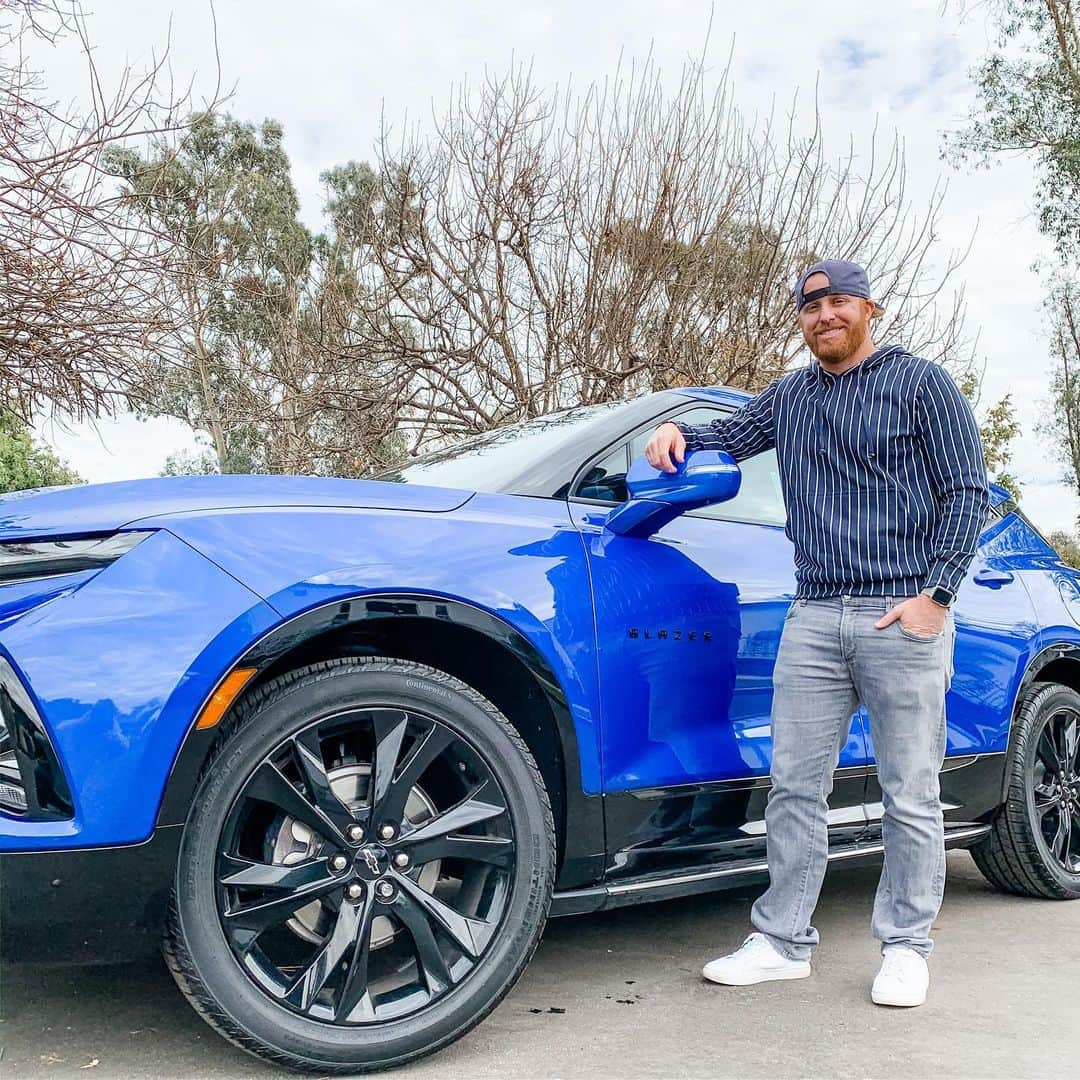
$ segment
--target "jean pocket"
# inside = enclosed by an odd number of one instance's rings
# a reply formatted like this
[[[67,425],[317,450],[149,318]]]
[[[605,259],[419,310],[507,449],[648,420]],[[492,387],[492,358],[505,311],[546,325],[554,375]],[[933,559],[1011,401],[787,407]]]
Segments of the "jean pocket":
[[[807,602],[806,599],[794,599],[785,615],[784,620],[786,622],[790,620],[797,612],[805,608]]]
[[[905,628],[899,618],[894,622],[902,635],[910,640],[922,643],[934,643],[939,641],[943,638],[945,631],[944,626],[941,632],[933,635],[925,635],[917,634]]]

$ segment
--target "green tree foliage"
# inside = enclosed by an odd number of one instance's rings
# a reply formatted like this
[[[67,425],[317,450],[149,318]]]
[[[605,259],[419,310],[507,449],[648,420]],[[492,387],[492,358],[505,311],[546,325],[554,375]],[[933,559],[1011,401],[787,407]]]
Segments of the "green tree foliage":
[[[81,479],[73,469],[59,459],[51,449],[34,440],[28,427],[16,416],[9,412],[0,411],[0,492],[8,492],[37,487],[82,483]]]
[[[132,401],[141,414],[175,416],[209,439],[216,469],[222,472],[305,472],[359,475],[380,462],[392,447],[393,410],[376,388],[371,355],[353,347],[352,332],[355,265],[360,258],[373,179],[365,166],[349,166],[327,175],[330,233],[316,237],[302,224],[280,125],[268,120],[256,127],[225,116],[195,116],[187,133],[175,148],[162,147],[145,157],[131,150],[110,153],[107,166],[129,184],[127,196],[162,242],[162,292],[169,296],[174,345],[148,358]],[[206,471],[205,454],[171,462],[170,469]]]
[[[1072,269],[1080,251],[1080,3],[1076,0],[993,0],[987,7],[997,31],[996,45],[974,72],[979,99],[964,130],[947,140],[947,149],[955,161],[973,161],[986,166],[1002,153],[1023,153],[1034,159],[1037,173],[1036,206],[1041,230],[1055,242],[1061,266],[1051,273],[1046,305],[1052,361],[1048,407],[1036,428],[1064,467],[1066,480],[1080,492],[1080,391],[1076,385],[1080,367],[1080,292]]]
[[[218,470],[360,474],[407,450],[582,402],[606,401],[666,386],[723,382],[759,390],[804,349],[789,295],[793,278],[819,252],[869,260],[889,319],[878,330],[959,373],[971,361],[961,299],[937,305],[957,262],[947,255],[938,274],[926,270],[942,193],[936,190],[921,210],[908,201],[902,146],[871,152],[868,172],[854,151],[839,164],[827,157],[816,115],[804,126],[749,123],[700,65],[691,65],[671,93],[651,63],[642,73],[569,99],[534,85],[522,68],[456,98],[431,132],[380,146],[376,169],[354,161],[325,172],[324,231],[316,235],[301,223],[279,124],[253,126],[225,116],[197,115],[177,146],[111,153],[107,165],[127,183],[126,199],[160,241],[161,293],[171,317],[172,341],[146,361],[134,402],[141,413],[177,416],[206,438]],[[202,453],[170,461],[169,471],[201,471],[211,466]]]
[[[170,293],[179,348],[149,357],[133,400],[142,414],[174,416],[209,436],[220,472],[252,471],[264,464],[265,446],[245,404],[249,392],[241,374],[244,355],[262,345],[261,315],[272,301],[267,292],[288,292],[310,259],[310,237],[297,219],[298,204],[279,127],[267,121],[260,128],[205,114],[196,118],[176,149],[164,148],[148,159],[129,149],[111,152],[107,165],[130,184],[129,199],[164,239],[162,289]]]
[[[220,472],[219,461],[211,448],[200,439],[199,449],[195,451],[183,451],[168,455],[161,473],[162,476],[190,476],[215,474]]]
[[[995,0],[988,6],[997,32],[996,45],[974,71],[978,97],[965,129],[946,140],[952,159],[988,164],[1001,153],[1024,153],[1034,158],[1038,175],[1037,202],[1040,229],[1053,239],[1061,256],[1068,258],[1080,254],[1080,4],[1075,0]]]
[[[1048,406],[1038,427],[1064,471],[1064,478],[1080,495],[1080,287],[1075,280],[1062,274],[1054,279],[1046,305],[1050,332],[1052,365]]]
[[[988,475],[992,481],[1007,489],[1018,500],[1022,489],[1017,479],[1007,468],[1011,460],[1013,440],[1020,434],[1021,429],[1009,393],[984,411],[979,408],[979,380],[973,372],[967,372],[958,381],[959,387],[969,399],[976,410]]]

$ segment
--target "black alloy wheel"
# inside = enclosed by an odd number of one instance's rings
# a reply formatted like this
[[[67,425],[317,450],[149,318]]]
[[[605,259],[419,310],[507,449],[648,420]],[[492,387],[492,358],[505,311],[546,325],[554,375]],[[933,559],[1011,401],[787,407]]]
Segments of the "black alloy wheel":
[[[259,689],[239,710],[235,726],[208,767],[186,826],[165,953],[181,987],[210,1024],[248,1051],[292,1067],[326,1072],[361,1071],[399,1064],[439,1048],[480,1022],[515,982],[539,939],[551,894],[554,860],[550,807],[535,763],[515,730],[487,700],[446,674],[406,661],[362,658],[331,662],[288,674]]]
[[[984,876],[998,888],[1015,894],[1054,899],[1080,899],[1080,693],[1056,683],[1034,683],[1021,698],[1014,720],[1006,766],[1007,794],[987,838],[970,850]]]
[[[1080,874],[1080,712],[1069,705],[1061,705],[1045,717],[1028,765],[1029,775],[1027,787],[1032,797],[1031,813],[1039,825],[1038,833],[1049,857],[1069,875]]]

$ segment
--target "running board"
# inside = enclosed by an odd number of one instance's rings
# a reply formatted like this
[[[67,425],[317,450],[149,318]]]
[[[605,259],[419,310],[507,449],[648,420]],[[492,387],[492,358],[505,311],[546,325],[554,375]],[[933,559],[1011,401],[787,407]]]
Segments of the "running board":
[[[656,901],[740,885],[745,880],[767,875],[769,865],[763,860],[715,869],[693,871],[677,875],[648,877],[588,888],[554,893],[549,913],[551,917],[585,913],[642,902]],[[990,833],[990,825],[956,827],[945,834],[945,847],[968,846]],[[849,847],[829,852],[829,863],[880,855],[884,850],[883,842],[877,841]]]

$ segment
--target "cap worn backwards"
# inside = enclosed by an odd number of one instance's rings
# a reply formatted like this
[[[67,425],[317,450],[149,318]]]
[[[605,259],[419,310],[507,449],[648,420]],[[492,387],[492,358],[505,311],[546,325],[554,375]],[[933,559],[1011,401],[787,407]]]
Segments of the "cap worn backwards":
[[[827,259],[811,265],[800,276],[794,292],[796,307],[799,312],[808,303],[827,295],[843,295],[859,297],[869,300],[875,305],[871,317],[878,317],[884,314],[884,309],[871,296],[867,272],[856,263],[837,259]],[[805,286],[808,279],[815,274],[824,275],[828,282],[827,286],[805,291]]]

